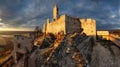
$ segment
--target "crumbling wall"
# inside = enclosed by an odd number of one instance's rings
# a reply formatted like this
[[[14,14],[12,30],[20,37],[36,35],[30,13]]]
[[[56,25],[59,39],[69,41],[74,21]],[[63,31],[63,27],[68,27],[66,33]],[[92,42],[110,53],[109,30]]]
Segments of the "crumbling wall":
[[[97,36],[99,36],[103,38],[104,39],[110,40],[109,39],[109,31],[97,31]]]
[[[25,53],[26,51],[30,52],[31,51],[33,47],[33,42],[32,44],[33,40],[32,38],[31,38],[18,35],[16,37],[15,35],[14,42],[14,50],[18,52]]]

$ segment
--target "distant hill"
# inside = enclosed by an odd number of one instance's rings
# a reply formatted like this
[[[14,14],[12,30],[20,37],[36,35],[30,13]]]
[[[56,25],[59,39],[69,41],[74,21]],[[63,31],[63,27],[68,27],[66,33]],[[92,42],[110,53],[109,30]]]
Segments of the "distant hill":
[[[120,35],[120,29],[115,29],[117,30],[108,30],[111,32],[115,33],[119,33]]]

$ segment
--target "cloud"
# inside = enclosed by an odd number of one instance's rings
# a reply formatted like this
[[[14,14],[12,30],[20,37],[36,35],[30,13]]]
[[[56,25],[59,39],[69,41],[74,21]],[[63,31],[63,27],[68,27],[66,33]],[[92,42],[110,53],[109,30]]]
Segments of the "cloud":
[[[52,9],[55,3],[58,5],[60,13],[60,15],[65,13],[71,16],[83,17],[84,18],[90,18],[88,17],[95,19],[97,22],[97,28],[100,29],[107,29],[120,28],[119,25],[120,25],[119,21],[120,22],[119,18],[120,16],[120,8],[118,2],[118,0],[5,0],[0,0],[0,18],[4,19],[3,20],[3,27],[5,23],[5,26],[17,28],[24,28],[22,27],[29,28],[35,28],[33,27],[38,26],[42,27],[47,18],[51,18],[52,20]]]
[[[120,16],[120,9],[119,7],[118,15]]]
[[[9,25],[2,23],[0,23],[0,27],[5,28],[9,26]]]

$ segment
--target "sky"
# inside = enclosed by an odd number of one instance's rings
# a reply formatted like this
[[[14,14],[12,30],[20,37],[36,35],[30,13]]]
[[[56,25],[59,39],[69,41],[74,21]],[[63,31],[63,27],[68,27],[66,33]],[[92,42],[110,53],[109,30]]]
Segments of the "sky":
[[[120,0],[0,0],[0,30],[9,30],[7,29],[15,30],[19,29],[20,30],[29,30],[33,29],[37,26],[40,26],[38,27],[42,28],[42,26],[46,21],[47,18],[50,18],[52,21],[52,13],[53,7],[56,3],[58,5],[59,9],[59,15],[66,14],[70,16],[78,17],[83,18],[92,18],[96,20],[97,22],[97,29],[101,30],[106,29],[120,29]]]

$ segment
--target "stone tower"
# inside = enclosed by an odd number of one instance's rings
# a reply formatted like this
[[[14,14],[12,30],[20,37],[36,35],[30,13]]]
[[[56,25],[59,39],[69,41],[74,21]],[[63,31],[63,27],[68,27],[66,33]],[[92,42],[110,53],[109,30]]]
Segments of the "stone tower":
[[[58,9],[57,5],[54,5],[53,12],[53,20],[59,19],[58,18]]]

